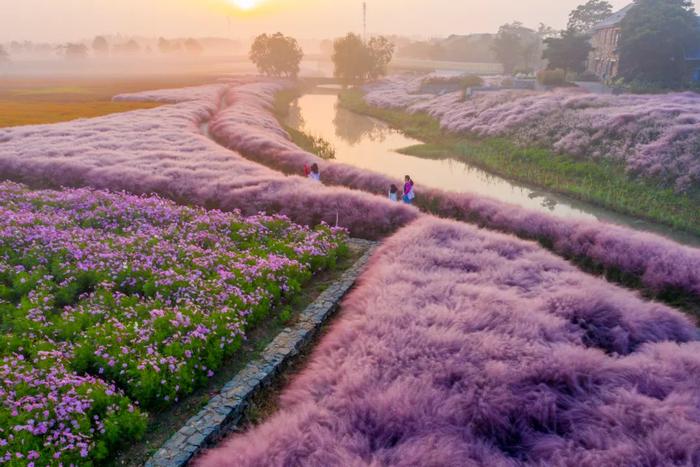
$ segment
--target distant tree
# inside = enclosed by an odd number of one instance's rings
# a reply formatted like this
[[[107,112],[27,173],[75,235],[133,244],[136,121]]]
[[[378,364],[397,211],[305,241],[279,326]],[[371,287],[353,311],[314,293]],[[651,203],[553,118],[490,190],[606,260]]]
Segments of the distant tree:
[[[543,40],[554,37],[560,36],[560,31],[555,29],[554,28],[543,23],[540,23],[536,32],[539,37]]]
[[[382,36],[376,36],[371,38],[367,45],[369,52],[370,64],[369,62],[368,78],[372,79],[376,79],[387,74],[387,68],[393,57],[395,46],[390,40]]]
[[[613,12],[612,6],[607,0],[590,0],[579,6],[570,13],[567,30],[582,34],[588,34],[596,24],[611,16]]]
[[[10,57],[10,56],[6,49],[1,45],[0,46],[0,63],[4,63],[9,61]]]
[[[170,53],[171,49],[171,47],[170,42],[166,39],[162,37],[161,36],[158,40],[158,47],[160,52],[164,54]]]
[[[88,48],[86,45],[79,43],[70,43],[63,46],[65,58],[71,60],[78,60],[87,58],[88,54]]]
[[[193,38],[189,38],[184,42],[184,46],[185,50],[188,54],[195,55],[199,55],[204,51],[203,47],[200,42]]]
[[[685,75],[684,49],[700,41],[700,26],[691,0],[636,0],[634,7],[630,9],[621,24],[621,33],[619,45],[620,55],[620,75],[627,80],[638,80],[662,86],[676,87],[683,82]]]
[[[560,37],[551,37],[544,40],[546,47],[543,52],[542,56],[548,63],[548,69],[561,69],[570,72],[581,73],[585,70],[588,57],[592,49],[588,36],[575,32],[577,31],[568,30],[561,33]]]
[[[133,55],[137,54],[141,51],[141,47],[137,41],[132,39],[125,43],[119,46],[119,50],[123,53],[129,55]]]
[[[280,76],[292,77],[296,77],[300,70],[300,64],[303,57],[303,51],[295,38],[284,36],[281,32],[271,35],[264,34],[257,36],[250,49],[249,56],[250,60],[255,64],[259,72],[271,76],[282,77]]]
[[[105,37],[101,36],[94,37],[92,44],[92,48],[96,55],[106,56],[109,52],[109,44]]]
[[[529,70],[533,69],[541,57],[542,39],[536,31],[525,27],[519,21],[501,26],[493,42],[493,50],[498,60],[503,66],[505,74],[510,74],[520,68]]]
[[[383,36],[374,37],[366,44],[358,35],[350,33],[334,42],[334,50],[332,58],[335,68],[334,75],[345,83],[356,83],[365,81],[369,79],[375,79],[386,74],[388,64],[392,61],[394,50],[394,44]]]
[[[332,60],[334,64],[334,76],[347,83],[355,83],[364,81],[368,74],[370,58],[369,50],[364,43],[360,36],[349,32],[345,37],[337,39],[334,43],[334,51],[332,56]]]

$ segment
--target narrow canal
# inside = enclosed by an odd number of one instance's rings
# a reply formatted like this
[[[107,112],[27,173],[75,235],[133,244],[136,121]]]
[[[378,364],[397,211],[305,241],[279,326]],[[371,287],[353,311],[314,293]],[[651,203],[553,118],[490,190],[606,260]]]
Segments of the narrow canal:
[[[565,218],[600,220],[662,235],[682,243],[700,247],[700,238],[639,219],[623,215],[583,202],[523,185],[491,174],[455,158],[427,159],[400,154],[397,150],[421,143],[388,126],[384,122],[343,109],[338,104],[338,96],[330,89],[321,89],[303,96],[293,103],[286,124],[314,136],[319,136],[330,142],[335,148],[337,161],[381,173],[396,178],[398,185],[406,174],[411,175],[416,182],[418,195],[422,186],[442,189],[448,191],[476,193],[506,202]]]

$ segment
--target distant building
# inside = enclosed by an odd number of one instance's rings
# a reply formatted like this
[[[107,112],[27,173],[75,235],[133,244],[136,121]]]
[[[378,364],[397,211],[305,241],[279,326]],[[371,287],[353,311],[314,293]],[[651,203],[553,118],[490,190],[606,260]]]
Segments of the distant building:
[[[595,74],[603,81],[611,81],[619,76],[619,44],[621,28],[621,23],[634,4],[630,4],[595,26],[591,32],[592,36],[591,43],[593,49],[589,57],[588,66],[588,71]],[[685,57],[688,65],[689,79],[700,83],[700,43],[692,49],[685,51]]]
[[[593,49],[589,57],[588,70],[596,75],[603,81],[608,81],[617,77],[619,73],[619,52],[618,48],[621,30],[620,25],[627,13],[635,4],[631,4],[615,13],[605,20],[599,23],[593,28],[591,42]]]

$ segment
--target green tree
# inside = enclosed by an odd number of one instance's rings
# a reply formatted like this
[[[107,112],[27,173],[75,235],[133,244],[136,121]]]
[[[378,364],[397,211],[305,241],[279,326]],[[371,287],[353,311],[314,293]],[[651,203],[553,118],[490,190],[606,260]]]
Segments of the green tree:
[[[590,0],[579,6],[570,13],[567,30],[582,34],[588,34],[596,24],[611,16],[613,12],[612,5],[608,2],[604,0]]]
[[[5,48],[1,45],[0,46],[0,63],[7,62],[9,61],[9,54]]]
[[[546,47],[543,53],[543,59],[547,60],[549,69],[562,69],[568,72],[582,73],[586,68],[587,60],[592,47],[587,36],[578,33],[572,30],[568,30],[561,33],[560,37],[548,38],[544,40]]]
[[[335,68],[334,75],[345,83],[354,83],[363,82],[369,79],[375,79],[386,74],[388,65],[391,61],[394,51],[394,44],[383,36],[374,37],[367,44],[357,35],[350,33],[334,42],[334,51],[332,57]]]
[[[296,39],[284,35],[280,33],[271,35],[263,34],[257,37],[251,47],[249,54],[249,58],[256,66],[260,73],[270,76],[280,77],[284,76],[289,77],[296,77],[300,70],[300,64],[303,58],[303,52]]]
[[[700,29],[692,2],[688,0],[637,0],[621,23],[621,33],[619,46],[620,54],[620,75],[628,81],[635,80],[666,87],[675,87],[681,85],[685,76],[685,67],[684,50],[700,40]]]
[[[368,75],[369,79],[376,79],[387,74],[387,68],[393,57],[395,46],[390,40],[382,36],[377,36],[370,39],[368,46],[370,59],[370,63]]]
[[[525,27],[519,22],[515,22],[510,24],[506,24],[500,27],[493,43],[493,50],[497,58],[502,65],[506,74],[511,74],[519,68],[531,70],[535,67],[539,59],[542,43],[542,39],[538,32]]]

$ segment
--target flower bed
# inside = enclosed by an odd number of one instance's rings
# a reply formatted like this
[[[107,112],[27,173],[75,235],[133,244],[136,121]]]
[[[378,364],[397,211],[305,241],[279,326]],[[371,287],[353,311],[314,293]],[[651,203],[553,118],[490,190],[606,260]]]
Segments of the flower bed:
[[[511,136],[524,145],[540,145],[568,154],[585,158],[610,158],[621,161],[633,173],[666,181],[680,191],[700,187],[700,94],[687,92],[656,95],[608,95],[587,93],[579,90],[560,90],[556,92],[540,92],[515,90],[480,92],[465,100],[460,92],[440,96],[412,94],[421,78],[394,77],[366,87],[366,99],[369,104],[382,108],[403,109],[411,113],[424,112],[438,119],[445,130],[455,133],[468,133],[484,136]]]
[[[315,350],[306,369],[282,393],[279,412],[246,433],[235,435],[195,464],[202,466],[316,465],[321,466],[381,465],[500,466],[533,465],[697,465],[700,446],[700,342],[696,342],[696,328],[681,314],[665,306],[642,301],[632,293],[590,277],[533,244],[451,221],[423,218],[396,234],[382,245],[360,284],[345,301],[338,321]]]
[[[4,332],[0,337],[0,400],[0,459],[44,465],[59,460],[67,464],[78,459],[105,460],[118,445],[138,437],[146,426],[141,410],[157,409],[173,403],[207,381],[226,358],[238,349],[251,326],[268,315],[273,307],[293,298],[314,272],[332,265],[345,240],[344,230],[321,226],[311,229],[292,224],[285,217],[261,215],[245,218],[239,214],[180,207],[156,197],[140,197],[89,190],[29,191],[21,185],[3,182],[0,186],[0,318]]]

